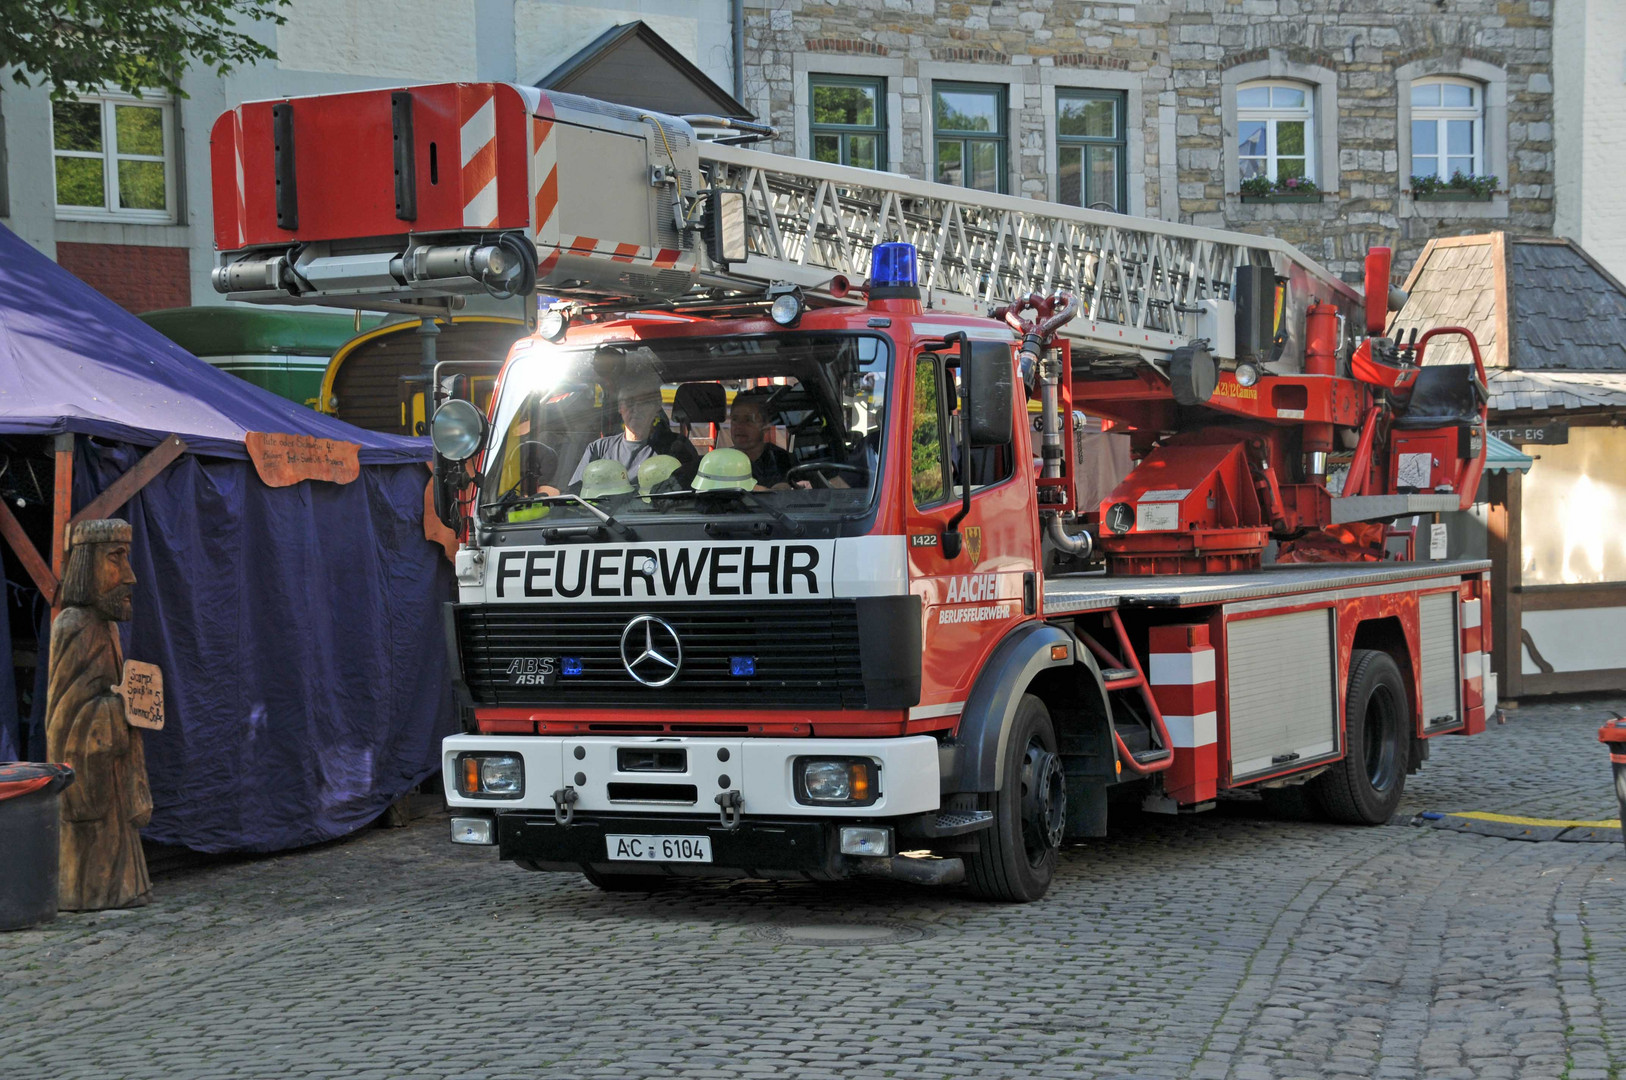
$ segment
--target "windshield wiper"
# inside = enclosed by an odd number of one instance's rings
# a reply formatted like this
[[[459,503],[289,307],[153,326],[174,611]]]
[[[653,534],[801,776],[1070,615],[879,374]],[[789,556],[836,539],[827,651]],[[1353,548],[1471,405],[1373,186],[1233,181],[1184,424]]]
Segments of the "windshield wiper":
[[[552,505],[575,504],[582,506],[598,518],[608,527],[615,530],[631,541],[636,539],[634,532],[607,512],[595,506],[588,500],[579,495],[566,493],[557,495],[539,495],[516,498],[505,497],[496,501],[482,504],[480,510],[485,511],[496,509],[510,509],[534,505]]]
[[[725,488],[693,493],[698,497],[707,498],[715,497],[736,498],[745,503],[768,514],[784,526],[791,535],[800,537],[805,531],[804,525],[773,507],[750,491],[734,488]]]

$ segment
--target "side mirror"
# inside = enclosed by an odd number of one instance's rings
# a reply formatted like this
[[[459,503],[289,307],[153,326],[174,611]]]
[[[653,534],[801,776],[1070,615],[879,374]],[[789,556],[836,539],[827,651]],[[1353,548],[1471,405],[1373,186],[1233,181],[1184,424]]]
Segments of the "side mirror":
[[[972,449],[981,446],[996,446],[1010,442],[1013,437],[1013,358],[1009,342],[993,340],[973,340],[963,331],[946,335],[945,346],[957,346],[960,359],[960,414],[962,435],[960,445],[961,507],[948,521],[941,539],[941,550],[946,559],[956,559],[963,547],[959,525],[971,510]]]
[[[967,439],[972,446],[990,446],[1008,444],[1013,438],[1014,387],[1012,354],[1009,343],[993,340],[965,340],[961,348],[969,347],[969,352],[962,351],[962,384],[966,387]]]
[[[749,255],[747,240],[745,192],[739,190],[713,189],[708,193],[705,232],[711,261],[719,265],[745,261]]]

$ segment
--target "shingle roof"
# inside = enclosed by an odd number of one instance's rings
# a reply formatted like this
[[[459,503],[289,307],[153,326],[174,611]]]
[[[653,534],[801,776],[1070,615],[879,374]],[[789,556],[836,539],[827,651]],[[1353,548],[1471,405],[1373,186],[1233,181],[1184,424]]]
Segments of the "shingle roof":
[[[1468,327],[1479,341],[1489,376],[1493,412],[1626,409],[1626,287],[1568,239],[1509,237],[1499,232],[1477,236],[1442,238],[1430,242],[1405,283],[1411,298],[1392,323],[1391,332],[1456,325]],[[1462,338],[1439,338],[1427,348],[1428,364],[1466,363],[1472,359]]]
[[[1500,369],[1489,371],[1490,409],[1495,412],[1626,408],[1626,372],[1595,372],[1532,371]]]
[[[1511,245],[1511,294],[1514,365],[1522,370],[1600,371],[1626,371],[1626,288],[1569,241],[1514,240]]]
[[[1394,330],[1427,329],[1446,326],[1464,326],[1475,335],[1487,365],[1503,366],[1506,360],[1496,302],[1496,278],[1500,265],[1500,235],[1494,234],[1463,238],[1429,247],[1408,282],[1409,298],[1393,325]],[[1431,363],[1471,363],[1471,355],[1463,337],[1437,338],[1437,344],[1431,343],[1425,354]]]

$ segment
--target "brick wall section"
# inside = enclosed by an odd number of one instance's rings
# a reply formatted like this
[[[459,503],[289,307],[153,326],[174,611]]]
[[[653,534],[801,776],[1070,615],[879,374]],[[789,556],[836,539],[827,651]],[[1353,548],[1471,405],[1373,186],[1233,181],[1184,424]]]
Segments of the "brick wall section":
[[[1387,244],[1397,249],[1397,273],[1404,273],[1429,238],[1495,229],[1550,236],[1553,221],[1552,18],[1550,0],[1374,0],[1146,0],[1120,4],[1070,0],[745,0],[747,96],[782,131],[774,150],[794,153],[793,56],[833,42],[873,44],[873,55],[902,59],[903,112],[890,119],[901,126],[902,158],[890,167],[924,178],[930,135],[929,91],[920,63],[988,63],[990,79],[1008,80],[1020,70],[1026,93],[1010,137],[1015,193],[1044,199],[1049,193],[1040,71],[1047,67],[1125,71],[1140,76],[1142,115],[1128,118],[1144,130],[1144,206],[1155,217],[1165,200],[1159,156],[1160,108],[1175,110],[1178,217],[1185,222],[1279,235],[1354,281],[1368,245]],[[1225,69],[1273,55],[1335,71],[1340,105],[1337,126],[1340,184],[1321,204],[1245,205],[1225,184],[1221,89]],[[1399,66],[1433,58],[1478,60],[1506,71],[1506,216],[1457,216],[1437,202],[1428,208],[1447,216],[1423,216],[1406,196],[1411,163],[1398,160]]]
[[[61,266],[132,313],[191,305],[189,255],[187,248],[57,242],[57,261]]]

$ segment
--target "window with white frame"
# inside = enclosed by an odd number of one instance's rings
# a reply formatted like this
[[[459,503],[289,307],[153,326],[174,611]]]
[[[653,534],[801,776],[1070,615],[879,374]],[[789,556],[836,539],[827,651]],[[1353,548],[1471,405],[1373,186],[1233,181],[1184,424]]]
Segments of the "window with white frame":
[[[1456,173],[1471,176],[1484,174],[1484,94],[1482,85],[1468,78],[1436,77],[1413,81],[1411,88],[1411,174],[1448,180]]]
[[[86,94],[75,101],[57,101],[51,106],[57,217],[159,223],[175,221],[174,116],[172,99],[161,95]]]
[[[1241,84],[1237,90],[1237,148],[1240,178],[1243,182],[1262,177],[1279,185],[1292,178],[1315,180],[1313,99],[1314,91],[1308,84],[1285,80],[1262,80]]]

